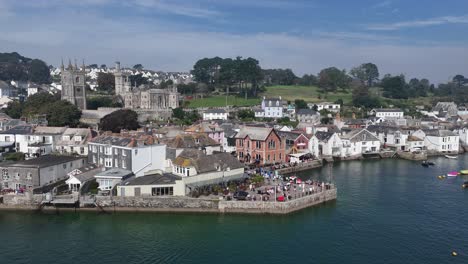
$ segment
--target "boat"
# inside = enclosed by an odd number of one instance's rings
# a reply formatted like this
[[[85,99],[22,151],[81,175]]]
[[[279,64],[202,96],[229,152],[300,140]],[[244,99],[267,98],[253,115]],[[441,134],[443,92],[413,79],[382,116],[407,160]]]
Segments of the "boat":
[[[455,177],[459,175],[460,174],[456,171],[452,171],[452,172],[447,173],[447,177]]]
[[[461,170],[460,173],[462,175],[468,175],[468,170]]]
[[[459,157],[455,156],[445,155],[446,158],[451,159],[456,159]]]
[[[468,181],[465,181],[462,186],[464,188],[468,188]]]
[[[420,164],[424,167],[429,167],[429,164],[426,162],[424,161]]]
[[[427,162],[427,164],[431,166],[435,166],[435,163],[433,162]]]

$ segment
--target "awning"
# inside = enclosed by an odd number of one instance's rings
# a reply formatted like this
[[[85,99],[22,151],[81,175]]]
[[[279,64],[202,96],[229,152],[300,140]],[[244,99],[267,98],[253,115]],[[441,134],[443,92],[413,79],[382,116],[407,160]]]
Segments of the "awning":
[[[200,187],[217,184],[235,180],[242,180],[248,178],[248,177],[245,173],[241,173],[243,174],[240,174],[228,176],[218,178],[204,181],[195,182],[188,184],[185,185],[188,187]]]

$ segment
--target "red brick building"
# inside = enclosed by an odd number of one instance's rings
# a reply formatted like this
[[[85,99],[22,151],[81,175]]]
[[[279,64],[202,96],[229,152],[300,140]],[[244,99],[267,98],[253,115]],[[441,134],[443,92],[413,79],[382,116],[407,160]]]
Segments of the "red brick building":
[[[256,163],[259,165],[271,164],[284,162],[286,160],[285,153],[286,145],[284,139],[281,138],[274,129],[261,127],[242,127],[235,137],[236,141],[236,154],[238,159],[246,163]]]

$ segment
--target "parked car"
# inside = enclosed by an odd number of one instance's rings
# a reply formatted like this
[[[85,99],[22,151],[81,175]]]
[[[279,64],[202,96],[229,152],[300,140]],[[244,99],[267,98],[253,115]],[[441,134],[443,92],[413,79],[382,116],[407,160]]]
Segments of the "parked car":
[[[236,191],[233,196],[234,199],[239,200],[246,200],[249,194],[248,192],[242,191]]]

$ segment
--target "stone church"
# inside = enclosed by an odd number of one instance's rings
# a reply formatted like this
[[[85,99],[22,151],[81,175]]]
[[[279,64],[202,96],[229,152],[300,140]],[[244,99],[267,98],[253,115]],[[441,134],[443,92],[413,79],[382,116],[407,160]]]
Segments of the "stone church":
[[[177,91],[176,86],[166,89],[153,89],[144,86],[136,87],[132,87],[128,74],[121,71],[120,62],[116,62],[115,73],[114,71],[115,79],[115,94],[122,97],[124,103],[124,107],[135,110],[139,109],[148,111],[163,112],[179,107],[179,103],[180,95]]]
[[[82,110],[86,110],[86,78],[85,65],[83,64],[81,69],[79,69],[76,63],[76,61],[74,66],[69,60],[69,65],[65,68],[62,60],[61,69],[61,86],[62,84],[61,99],[66,100],[77,106]]]

